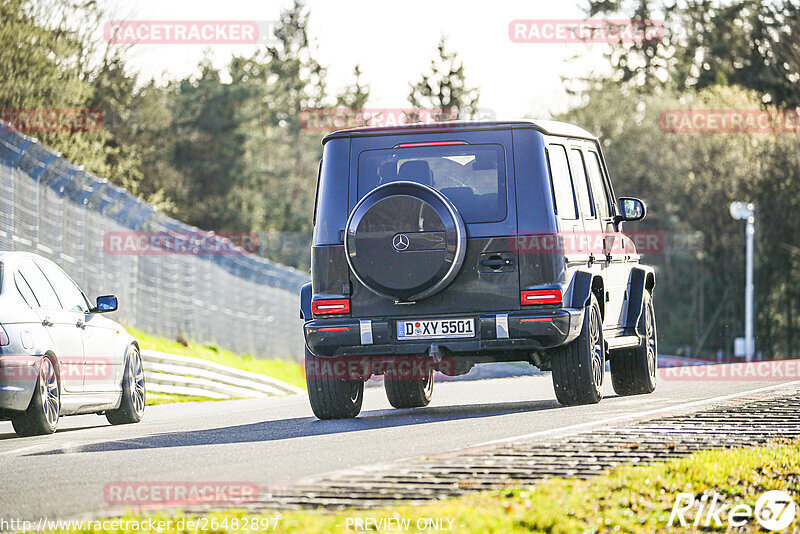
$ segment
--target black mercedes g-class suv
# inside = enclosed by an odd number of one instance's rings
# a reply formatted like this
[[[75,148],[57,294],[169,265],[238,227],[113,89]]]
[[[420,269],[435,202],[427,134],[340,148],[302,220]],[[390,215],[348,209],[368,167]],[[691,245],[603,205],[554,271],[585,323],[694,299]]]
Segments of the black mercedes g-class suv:
[[[647,208],[636,198],[615,198],[598,139],[579,127],[551,121],[506,121],[479,123],[446,123],[388,128],[359,128],[335,132],[325,137],[317,189],[312,250],[312,281],[300,290],[306,347],[306,373],[311,407],[320,419],[356,417],[361,408],[365,379],[382,374],[389,402],[396,408],[422,407],[430,402],[435,369],[450,376],[467,373],[476,362],[526,361],[542,370],[551,370],[556,397],[565,406],[600,402],[607,359],[614,389],[620,395],[651,393],[656,385],[657,348],[653,295],[655,280],[653,269],[641,264],[633,241],[622,232],[621,223],[643,219]]]

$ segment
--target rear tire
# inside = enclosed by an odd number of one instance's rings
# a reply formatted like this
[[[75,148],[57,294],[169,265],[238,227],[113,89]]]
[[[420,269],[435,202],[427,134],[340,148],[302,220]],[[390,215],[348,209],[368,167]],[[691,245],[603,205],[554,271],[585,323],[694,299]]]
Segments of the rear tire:
[[[639,346],[633,348],[621,349],[611,354],[610,361],[613,388],[618,395],[623,396],[652,393],[656,386],[657,362],[658,355],[657,348],[657,334],[653,299],[650,291],[645,291],[643,298],[642,314],[638,324],[638,331],[643,335]]]
[[[305,353],[305,368],[309,399],[313,413],[317,418],[322,420],[355,418],[360,412],[363,400],[364,381],[360,379],[352,379],[347,376],[336,376],[335,366],[332,361],[317,357],[306,348]]]
[[[593,294],[589,305],[585,310],[582,328],[579,337],[569,344],[554,350],[551,357],[553,386],[559,403],[567,406],[599,403],[603,396],[602,387],[604,378],[605,360],[605,349],[602,330],[602,318],[599,305]]]
[[[54,362],[50,357],[46,356],[41,360],[38,376],[31,401],[26,411],[12,420],[13,428],[19,436],[29,436],[50,434],[56,431],[60,415],[60,386]]]
[[[135,346],[131,346],[128,357],[122,383],[122,398],[118,409],[106,411],[106,419],[113,425],[137,423],[141,420],[145,409],[146,393],[145,382],[142,361],[139,351]]]
[[[425,378],[419,379],[401,376],[396,378],[384,376],[384,385],[388,400],[393,407],[398,409],[423,407],[429,404],[432,396],[434,381],[434,371],[432,367],[428,370],[428,374]]]

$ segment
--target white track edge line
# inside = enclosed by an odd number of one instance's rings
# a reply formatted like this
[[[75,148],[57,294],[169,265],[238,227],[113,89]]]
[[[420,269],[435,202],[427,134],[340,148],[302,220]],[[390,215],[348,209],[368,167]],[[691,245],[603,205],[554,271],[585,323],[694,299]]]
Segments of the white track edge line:
[[[554,434],[609,424],[622,421],[635,420],[640,418],[667,412],[676,411],[737,398],[751,394],[779,389],[794,385],[800,385],[800,381],[793,381],[780,384],[699,400],[677,405],[660,408],[634,414],[624,414],[601,420],[581,423],[569,426],[539,431],[527,434],[519,435],[481,443],[454,450],[450,452],[515,442],[525,440],[550,434]]]

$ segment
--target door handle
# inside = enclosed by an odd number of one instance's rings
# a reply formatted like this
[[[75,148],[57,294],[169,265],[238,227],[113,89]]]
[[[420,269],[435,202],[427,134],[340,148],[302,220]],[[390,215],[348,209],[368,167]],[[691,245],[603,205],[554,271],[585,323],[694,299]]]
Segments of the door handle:
[[[55,324],[53,322],[48,319],[50,318],[44,318],[42,321],[42,325],[46,327],[51,327]]]
[[[76,327],[83,329],[87,328],[86,327],[86,324],[82,321],[78,320],[76,324]]]
[[[511,259],[494,258],[490,259],[485,259],[481,261],[481,265],[492,268],[500,268],[504,266],[509,266],[513,264]]]

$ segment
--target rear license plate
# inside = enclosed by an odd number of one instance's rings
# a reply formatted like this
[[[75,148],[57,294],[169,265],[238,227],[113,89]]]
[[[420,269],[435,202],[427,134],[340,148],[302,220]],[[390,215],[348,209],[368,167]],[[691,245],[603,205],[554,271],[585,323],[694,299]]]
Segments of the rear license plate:
[[[459,338],[468,338],[475,337],[474,318],[466,319],[447,319],[425,320],[409,320],[397,322],[397,335],[399,340],[420,339]]]

